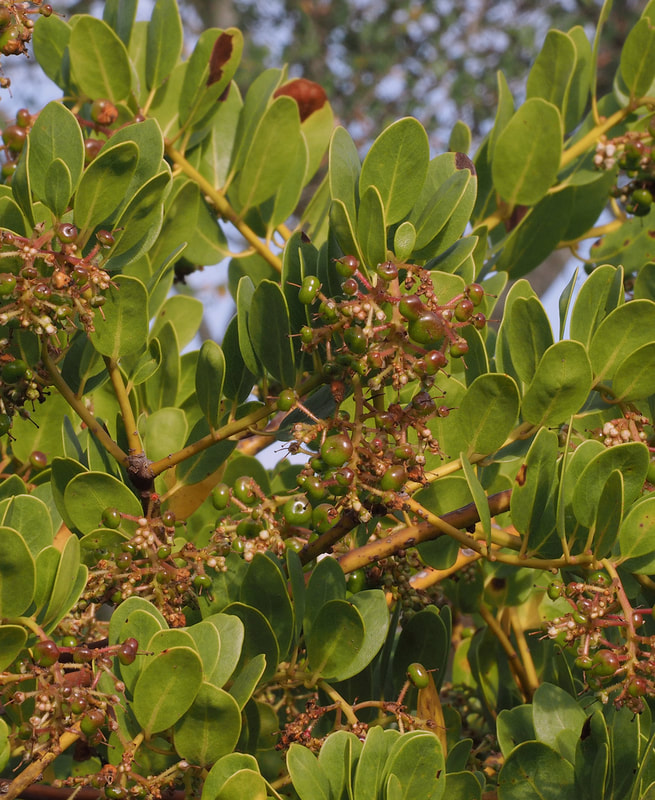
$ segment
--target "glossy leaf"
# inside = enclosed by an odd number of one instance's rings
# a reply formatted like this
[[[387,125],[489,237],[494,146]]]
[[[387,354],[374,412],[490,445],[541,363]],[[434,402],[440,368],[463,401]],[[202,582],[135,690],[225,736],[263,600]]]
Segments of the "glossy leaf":
[[[655,27],[649,17],[642,17],[629,32],[621,51],[620,69],[623,80],[632,97],[639,97],[648,91],[655,78]]]
[[[200,658],[195,651],[187,647],[173,647],[159,654],[147,662],[135,685],[132,709],[137,720],[148,736],[168,728],[176,723],[191,707],[202,685],[202,666]]]
[[[612,384],[615,400],[625,402],[635,401],[649,396],[655,393],[655,342],[650,342],[639,347],[623,359],[617,368],[613,378]]]
[[[527,97],[540,97],[552,103],[564,114],[577,59],[576,48],[571,37],[567,34],[557,30],[550,30],[547,34],[540,52],[531,68],[526,87]]]
[[[0,627],[0,672],[4,672],[12,663],[22,650],[27,640],[27,631],[23,626],[11,624],[2,624]]]
[[[536,425],[549,426],[560,424],[579,410],[584,403],[592,386],[593,379],[591,367],[586,351],[580,343],[572,341],[562,341],[554,344],[545,352],[538,365],[533,378],[524,395],[521,411],[524,419]]]
[[[571,338],[580,341],[587,347],[599,326],[611,311],[619,305],[622,299],[622,289],[623,277],[622,270],[609,265],[604,265],[594,270],[582,285],[577,297],[571,314],[570,331]]]
[[[377,725],[370,728],[367,733],[357,766],[354,784],[354,795],[357,800],[378,800],[386,770],[386,764],[391,741],[386,737],[383,729]]]
[[[309,749],[294,743],[289,749],[286,760],[287,766],[293,785],[301,800],[334,800],[331,789],[330,781],[328,776],[320,765],[317,758]]]
[[[126,99],[132,87],[132,75],[125,45],[117,35],[105,22],[86,15],[81,15],[72,29],[69,46],[71,73],[76,83],[84,94],[91,98],[106,98],[114,103]]]
[[[88,533],[100,525],[103,512],[106,508],[118,508],[121,512],[138,517],[142,514],[141,506],[135,494],[123,483],[111,475],[100,472],[84,472],[71,479],[66,486],[64,493],[64,504],[73,526],[82,533]]]
[[[263,614],[257,609],[239,602],[235,602],[227,606],[224,610],[224,614],[237,616],[242,622],[245,629],[245,635],[239,665],[239,669],[263,653],[266,659],[266,668],[262,678],[263,682],[269,680],[276,671],[280,658],[280,652],[278,642],[271,625]]]
[[[195,384],[198,403],[210,426],[216,428],[218,424],[223,386],[225,375],[225,358],[219,345],[208,339],[203,344],[200,350],[197,364]]]
[[[183,40],[183,29],[176,0],[157,0],[154,7],[151,18],[148,24],[148,31],[146,53],[146,77],[148,89],[159,86],[170,74],[176,64],[182,50]]]
[[[148,303],[146,287],[136,278],[125,275],[115,278],[116,287],[111,286],[106,295],[107,301],[103,307],[103,319],[96,321],[95,330],[90,337],[95,349],[103,355],[116,359],[142,351],[146,343],[148,327]]]
[[[228,755],[224,756],[216,762],[206,776],[203,786],[201,800],[216,800],[217,793],[230,777],[247,770],[257,773],[258,769],[258,764],[254,756],[248,754],[235,752]]]
[[[562,148],[562,126],[560,114],[553,104],[540,98],[533,97],[527,100],[509,121],[499,136],[494,149],[492,170],[494,184],[503,199],[511,204],[533,205],[544,196],[555,180],[559,167]]]
[[[257,358],[272,376],[285,387],[292,387],[295,383],[295,362],[293,348],[290,337],[291,333],[288,307],[283,293],[278,283],[264,279],[257,286],[252,294],[247,324],[251,342]],[[273,330],[276,335],[270,335]]]
[[[310,670],[328,680],[342,680],[354,674],[351,669],[356,660],[365,638],[365,630],[362,615],[350,604],[341,600],[331,600],[324,605],[313,620],[311,629],[306,635],[307,654]]]
[[[294,628],[294,613],[285,582],[278,567],[266,555],[257,553],[253,558],[241,586],[241,601],[246,604],[257,609],[266,617],[275,633],[280,649],[280,656],[284,659],[292,644]]]
[[[544,742],[523,742],[508,757],[499,774],[499,796],[506,800],[578,800],[580,794],[574,784],[574,770],[570,763]]]
[[[191,706],[176,724],[174,731],[174,742],[176,750],[180,756],[195,764],[204,765],[212,764],[220,757],[231,753],[237,743],[241,729],[241,715],[239,706],[229,693],[209,683],[202,683]]]
[[[599,560],[608,556],[618,536],[624,509],[623,486],[623,476],[620,470],[614,470],[608,477],[599,499],[594,535],[593,548],[594,554]]]
[[[519,394],[515,382],[508,375],[494,374],[480,375],[469,387],[457,410],[451,414],[456,421],[462,450],[469,454],[476,453],[490,453],[499,448],[512,430],[518,416]]]
[[[546,351],[553,343],[553,336],[547,314],[541,302],[535,297],[524,298],[518,297],[508,311],[507,322],[512,343],[512,362],[518,375],[523,382],[527,384],[532,381],[540,361]]]
[[[40,112],[30,132],[30,156],[29,161],[30,185],[36,197],[47,204],[50,180],[47,176],[48,170],[57,159],[61,160],[68,170],[70,185],[69,193],[63,209],[58,211],[49,206],[56,215],[60,215],[65,209],[69,199],[79,182],[84,164],[84,151],[82,133],[78,122],[72,112],[59,102],[52,101]]]
[[[36,572],[35,561],[23,537],[17,531],[3,526],[0,530],[0,539],[2,543],[2,557],[0,561],[0,617],[17,617],[27,610],[31,603],[34,595]]]
[[[397,738],[392,747],[388,757],[387,766],[388,774],[396,777],[400,784],[400,793],[396,796],[404,800],[440,800],[445,790],[445,761],[439,740],[433,733],[425,731],[412,731]]]
[[[375,141],[368,152],[362,166],[359,178],[359,193],[363,200],[369,187],[374,186],[378,190],[384,211],[385,224],[391,225],[402,219],[411,209],[427,175],[429,159],[429,148],[427,135],[422,125],[414,117],[405,117],[389,126]]]
[[[352,774],[357,764],[362,747],[362,743],[352,732],[341,730],[333,733],[325,740],[318,755],[318,763],[327,777],[330,784],[332,797],[337,798],[345,796],[352,796]]]
[[[655,498],[648,497],[630,510],[621,524],[619,531],[619,541],[622,558],[628,560],[626,565],[632,572],[650,574],[652,570],[655,559],[652,533],[655,529]]]
[[[573,508],[578,521],[589,527],[595,519],[598,502],[606,482],[612,472],[617,468],[623,475],[626,507],[632,504],[639,495],[643,486],[649,461],[648,450],[642,443],[628,442],[604,450],[595,455],[584,468],[576,483],[573,495]]]
[[[375,186],[369,186],[361,198],[357,220],[357,239],[366,264],[373,269],[386,258],[386,224],[385,213],[381,195]]]
[[[549,745],[572,764],[575,760],[576,743],[580,737],[580,733],[587,715],[574,698],[561,688],[548,683],[542,683],[535,692],[533,699],[533,716],[536,735],[538,740]]]
[[[612,379],[619,365],[637,349],[653,340],[652,323],[655,318],[655,303],[649,300],[642,299],[620,306],[610,313],[599,326],[594,334],[589,347],[589,355],[596,381]]]
[[[230,614],[223,614],[219,613],[206,616],[204,622],[213,626],[219,635],[220,647],[216,664],[212,672],[207,674],[206,680],[219,687],[224,686],[233,674],[238,664],[244,639],[244,624],[239,618]]]

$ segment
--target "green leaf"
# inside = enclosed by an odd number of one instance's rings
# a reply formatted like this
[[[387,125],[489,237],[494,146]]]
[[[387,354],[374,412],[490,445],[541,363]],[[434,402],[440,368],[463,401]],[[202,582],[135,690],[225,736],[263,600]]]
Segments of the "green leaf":
[[[137,9],[138,0],[107,0],[103,10],[103,20],[115,31],[127,47],[129,44]]]
[[[0,501],[0,525],[12,528],[20,532],[34,557],[38,555],[41,550],[52,544],[54,535],[52,522],[49,510],[43,501],[32,495],[20,494]]]
[[[411,210],[418,195],[421,190],[428,170],[429,158],[429,145],[427,135],[422,125],[414,117],[406,117],[393,123],[379,135],[369,150],[363,163],[359,177],[359,197],[364,198],[369,187],[374,186],[378,191],[384,212],[383,217],[389,226],[401,220]]]
[[[148,737],[175,724],[191,707],[202,685],[202,665],[199,655],[189,647],[173,647],[149,660],[140,675],[135,686],[132,707],[134,715]]]
[[[219,345],[208,339],[202,344],[199,354],[195,378],[196,396],[199,406],[212,429],[218,427],[221,400],[225,375],[225,357]]]
[[[391,740],[385,736],[384,730],[377,725],[370,728],[367,733],[363,748],[360,755],[355,774],[354,793],[356,800],[378,800],[386,770],[386,764]]]
[[[474,453],[492,453],[501,446],[515,425],[518,416],[519,402],[519,393],[515,381],[507,375],[495,374],[486,374],[478,377],[468,388],[457,410],[451,413],[456,423],[459,435],[457,440],[462,443],[459,449],[470,455]]]
[[[330,558],[321,559],[312,571],[308,582],[305,601],[305,613],[303,623],[304,633],[308,635],[315,619],[326,603],[333,600],[343,600],[346,596],[346,580],[342,569],[336,559]]]
[[[559,341],[547,349],[539,363],[533,378],[524,395],[521,412],[524,419],[536,425],[547,426],[558,425],[579,411],[592,387],[593,379],[590,362],[585,349],[580,343],[573,341]]]
[[[107,508],[117,508],[123,513],[139,517],[142,513],[141,505],[135,494],[123,483],[116,478],[108,474],[100,472],[84,472],[75,476],[67,483],[64,493],[64,504],[74,528],[83,533],[88,533],[100,526],[103,511]]]
[[[438,800],[443,796],[445,789],[445,761],[440,742],[437,736],[427,731],[413,731],[404,734],[396,739],[388,756],[387,766],[388,774],[397,777],[400,783],[401,791],[397,796],[403,800]]]
[[[273,101],[261,118],[252,138],[245,161],[243,169],[238,178],[238,199],[243,209],[258,205],[274,195],[287,174],[288,164],[293,162],[296,150],[301,144],[300,121],[296,101],[287,96],[280,96]],[[285,152],[284,157],[280,157],[279,142],[284,142]],[[271,131],[275,131],[275,135],[271,136]]]
[[[0,673],[7,670],[22,650],[27,640],[27,632],[25,628],[20,625],[8,624],[2,624],[0,627]]]
[[[70,62],[66,51],[68,47],[71,33],[71,26],[56,14],[53,14],[49,17],[39,16],[35,22],[32,39],[32,43],[36,59],[46,75],[57,85],[62,89],[66,87],[69,80]]]
[[[570,337],[588,347],[597,329],[610,312],[621,304],[623,293],[623,270],[609,265],[597,267],[581,286],[572,311],[570,325]]]
[[[105,295],[107,300],[103,307],[103,319],[96,317],[95,331],[91,333],[90,339],[96,351],[110,358],[115,359],[141,352],[145,349],[148,333],[148,302],[147,291],[141,280],[126,275],[116,277],[114,282],[116,286],[111,286]]]
[[[75,196],[74,205],[74,220],[84,239],[88,239],[96,226],[103,224],[111,224],[113,214],[125,200],[125,196],[134,174],[139,153],[139,149],[134,142],[126,141],[102,151],[84,172]]]
[[[84,151],[83,138],[79,123],[72,112],[59,102],[50,101],[39,114],[30,132],[30,155],[28,167],[31,187],[36,197],[47,205],[59,217],[64,211],[73,192],[77,187],[82,174],[84,163]],[[67,167],[70,186],[69,192],[62,211],[55,210],[48,202],[48,194],[53,191],[50,178],[47,174],[49,169],[57,159]],[[63,190],[56,188],[57,195],[64,195]]]
[[[278,283],[265,279],[258,284],[252,295],[247,321],[249,336],[257,358],[274,378],[286,387],[293,387],[296,376],[288,307],[283,293]],[[270,335],[273,330],[276,335]],[[239,285],[240,289],[243,278]]]
[[[589,355],[596,381],[605,380],[612,380],[619,365],[636,350],[653,340],[652,324],[655,317],[655,302],[643,298],[615,308],[602,322],[594,334],[589,347]]]
[[[512,362],[519,378],[526,384],[532,380],[542,357],[548,348],[553,345],[553,335],[545,309],[540,301],[535,297],[522,298],[518,297],[511,306],[508,312],[507,320],[509,334],[512,344]]]
[[[475,469],[468,460],[464,453],[460,453],[460,458],[462,465],[462,469],[475,504],[486,539],[489,547],[491,544],[491,518],[488,500],[485,490],[481,484]]]
[[[574,770],[572,764],[543,742],[524,742],[511,752],[501,770],[498,778],[499,796],[506,800],[579,800],[579,791],[574,782]]]
[[[314,619],[310,631],[306,635],[307,654],[310,670],[328,680],[341,680],[352,675],[351,666],[357,657],[365,637],[364,623],[361,614],[354,606],[344,600],[331,600],[322,607]]]
[[[217,662],[212,672],[207,674],[206,680],[216,686],[221,687],[225,685],[232,675],[238,664],[244,639],[244,626],[242,621],[236,616],[218,613],[206,617],[202,622],[213,625],[219,635],[220,641],[220,649],[217,655]],[[232,566],[228,562],[228,567]]]
[[[386,225],[384,208],[380,194],[375,186],[369,186],[362,196],[358,212],[357,223],[357,239],[367,266],[373,269],[386,258]]]
[[[569,29],[568,34],[573,42],[576,49],[576,63],[573,75],[570,83],[564,119],[564,131],[572,131],[577,126],[584,112],[589,98],[594,70],[591,45],[586,32],[581,24]]]
[[[336,800],[332,794],[330,780],[316,757],[309,749],[294,743],[289,749],[286,760],[287,768],[295,790],[301,800]]]
[[[333,132],[329,148],[329,171],[328,175],[331,198],[342,203],[345,216],[350,219],[351,225],[357,217],[358,193],[359,178],[361,170],[361,164],[356,146],[348,133],[344,128],[339,126]]]
[[[352,774],[357,763],[362,746],[361,741],[351,732],[341,730],[331,733],[324,742],[318,756],[318,763],[323,769],[330,783],[332,797],[339,798],[345,796],[352,796]]]
[[[295,625],[293,608],[287,589],[286,583],[278,567],[264,553],[257,553],[251,562],[241,586],[241,601],[246,604],[259,610],[269,622],[276,636],[279,645],[281,659],[285,658],[292,644]]]
[[[394,685],[400,688],[407,678],[407,669],[411,663],[416,662],[420,663],[428,670],[434,670],[433,676],[438,689],[445,679],[445,672],[449,651],[450,634],[449,627],[441,616],[436,610],[424,609],[416,614],[404,623],[395,649],[393,665],[393,673]]]
[[[578,273],[578,268],[576,268],[569,282],[561,294],[558,302],[559,320],[559,337],[561,340],[564,336],[564,331],[574,289],[577,281]]]
[[[588,527],[592,525],[596,517],[599,500],[604,487],[611,473],[616,469],[622,472],[624,481],[625,504],[628,508],[639,495],[642,489],[649,463],[648,449],[644,444],[637,442],[628,442],[603,450],[593,457],[585,466],[575,485],[572,501],[575,515],[580,522]]]
[[[599,560],[609,555],[618,536],[624,509],[623,488],[623,475],[618,469],[610,473],[600,496],[594,532],[593,548],[594,556]]]
[[[537,739],[534,726],[532,705],[522,704],[509,709],[502,709],[497,718],[497,736],[502,755],[506,759],[516,746],[523,742]]]
[[[622,558],[627,560],[626,566],[631,572],[647,574],[651,574],[655,561],[655,557],[652,537],[652,533],[655,529],[655,497],[649,496],[630,510],[621,524],[619,531],[619,541]]]
[[[453,127],[449,139],[448,146],[448,150],[457,152],[468,153],[471,147],[471,131],[469,127],[465,122],[458,120]]]
[[[243,668],[232,682],[229,691],[242,711],[253,695],[263,676],[266,669],[266,658],[263,653],[253,657]]]
[[[572,79],[576,64],[576,47],[569,35],[561,31],[551,29],[547,34],[540,52],[531,69],[527,80],[526,91],[527,98],[539,97],[555,105],[563,115],[566,109]]]
[[[236,297],[237,317],[239,350],[245,366],[252,375],[259,374],[260,370],[259,362],[252,344],[249,329],[249,318],[252,301],[255,290],[254,284],[248,276],[244,276],[239,281]]]
[[[15,617],[19,616],[28,609],[34,596],[36,572],[35,561],[24,539],[19,532],[7,527],[0,527],[0,540],[2,544],[2,557],[0,561],[0,618]]]
[[[266,780],[257,771],[249,770],[241,770],[229,778],[221,787],[213,800],[241,800],[246,797],[252,800],[264,800],[268,797]]]
[[[349,666],[348,671],[352,675],[357,675],[367,666],[371,663],[384,644],[389,630],[390,618],[385,596],[383,591],[375,589],[358,592],[350,598],[351,604],[358,610],[362,617],[364,625],[364,640],[357,656]]]
[[[73,189],[70,172],[64,161],[58,158],[51,162],[45,173],[46,181],[46,191],[43,200],[44,204],[51,210],[56,217],[61,217],[68,207],[68,205]]]
[[[32,192],[30,180],[30,172],[29,167],[31,146],[30,137],[28,136],[25,142],[15,171],[12,177],[11,188],[14,199],[32,228],[35,224],[34,211],[32,201]]]
[[[562,123],[558,109],[552,104],[540,98],[533,97],[527,100],[512,117],[498,137],[493,155],[492,173],[494,185],[503,199],[510,204],[533,205],[543,197],[554,182],[558,173],[562,149]]]
[[[127,98],[132,88],[132,73],[126,47],[116,33],[103,21],[87,15],[80,15],[71,31],[69,48],[71,73],[80,90],[91,99],[105,98],[114,104]]]
[[[178,96],[179,100],[179,121],[181,126],[193,129],[208,124],[212,116],[220,109],[220,99],[231,80],[240,61],[243,48],[243,35],[237,28],[229,28],[224,31],[216,28],[209,28],[201,34],[187,63],[181,91]]]
[[[576,700],[561,688],[548,683],[542,683],[537,689],[533,698],[533,715],[535,731],[538,740],[548,745],[573,764],[575,760],[576,744],[580,737],[583,725],[587,716]]]
[[[640,97],[648,92],[655,77],[655,28],[648,17],[642,17],[629,32],[621,50],[620,67],[620,72],[624,82],[632,98]]]
[[[158,337],[161,349],[162,357],[161,367],[145,383],[146,395],[150,408],[154,409],[171,406],[175,406],[180,383],[181,369],[181,362],[179,352],[179,347],[175,330],[170,323],[166,323],[161,330]]]
[[[655,393],[655,342],[649,342],[628,355],[618,366],[613,378],[612,385],[615,400],[623,402],[633,402],[647,397]]]
[[[86,567],[82,567],[84,579],[72,598],[71,591],[76,589],[80,573],[80,549],[79,540],[71,535],[66,541],[59,560],[55,578],[47,605],[40,614],[38,620],[45,630],[53,629],[76,602],[84,586],[86,575]]]
[[[206,776],[203,786],[201,800],[216,800],[217,793],[230,777],[245,771],[249,771],[258,772],[258,764],[256,760],[252,755],[235,752],[223,757],[216,762]],[[245,794],[244,798],[251,795]]]
[[[151,337],[156,337],[166,323],[170,323],[175,330],[180,349],[186,347],[197,333],[202,321],[203,305],[197,298],[178,294],[168,298],[158,313],[153,323],[150,334]]]
[[[183,39],[183,29],[176,0],[157,0],[154,7],[148,26],[146,53],[146,81],[149,89],[159,86],[170,74],[177,62],[182,51]]]
[[[177,753],[183,758],[194,764],[205,765],[213,764],[219,758],[232,752],[238,741],[241,730],[241,714],[239,706],[229,693],[209,683],[202,683],[190,708],[175,725],[174,734],[174,743]]]
[[[263,653],[266,658],[266,669],[262,677],[262,681],[268,681],[275,674],[280,658],[279,646],[272,627],[264,615],[256,608],[238,602],[229,604],[224,610],[224,614],[237,616],[242,622],[245,629],[245,635],[239,663],[240,670],[253,659]]]
[[[181,408],[165,407],[156,410],[151,414],[140,421],[139,430],[143,438],[145,448],[151,461],[158,461],[179,450],[185,445],[188,431],[188,421],[184,412]]]

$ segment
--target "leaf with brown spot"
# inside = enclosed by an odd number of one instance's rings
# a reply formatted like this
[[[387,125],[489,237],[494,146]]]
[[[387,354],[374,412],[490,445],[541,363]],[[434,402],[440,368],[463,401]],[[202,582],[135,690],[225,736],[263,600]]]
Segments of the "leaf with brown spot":
[[[318,84],[304,78],[297,78],[280,87],[275,91],[274,96],[276,98],[283,95],[288,96],[295,100],[298,106],[301,123],[313,113],[323,107],[327,100],[327,96],[325,90]]]
[[[210,86],[221,79],[223,72],[223,67],[229,60],[232,54],[233,45],[232,44],[232,35],[224,32],[217,38],[212,50],[209,67],[209,75],[207,79],[206,86]]]

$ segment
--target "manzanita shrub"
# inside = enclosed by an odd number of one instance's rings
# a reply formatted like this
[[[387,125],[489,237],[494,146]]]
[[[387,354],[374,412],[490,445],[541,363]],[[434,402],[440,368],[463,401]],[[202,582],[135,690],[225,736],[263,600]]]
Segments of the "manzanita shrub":
[[[302,800],[434,800],[655,798],[655,464],[655,210],[655,3],[650,2],[625,41],[611,94],[596,97],[596,68],[607,1],[592,43],[581,28],[549,32],[527,80],[526,100],[517,107],[501,74],[494,127],[471,160],[468,129],[457,124],[447,152],[431,158],[425,129],[408,117],[383,130],[363,160],[347,131],[337,126],[322,87],[269,68],[242,94],[235,77],[244,42],[238,29],[204,31],[186,60],[176,0],[157,0],[150,22],[134,22],[136,0],[108,0],[102,20],[82,14],[65,19],[47,4],[0,0],[1,53],[20,55],[31,38],[36,58],[64,95],[38,111],[22,109],[5,129],[0,202],[0,428],[2,435],[0,504],[0,764],[3,797],[84,790],[84,797],[298,798]],[[206,310],[184,287],[185,275],[227,257],[236,313],[222,340],[189,350]],[[554,250],[592,239],[588,275],[574,302],[574,279],[561,296],[557,332],[525,276]],[[276,442],[279,464],[267,471],[256,454]],[[493,309],[510,278],[503,314]],[[611,221],[594,227],[606,207]]]

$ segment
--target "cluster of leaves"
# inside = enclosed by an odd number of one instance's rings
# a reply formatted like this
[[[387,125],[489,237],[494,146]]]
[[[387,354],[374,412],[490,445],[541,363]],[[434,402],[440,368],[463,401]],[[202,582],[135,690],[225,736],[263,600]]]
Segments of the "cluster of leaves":
[[[520,775],[531,774],[535,796],[644,796],[653,778],[652,681],[654,558],[655,270],[643,243],[654,238],[647,190],[655,58],[655,3],[650,4],[626,42],[612,94],[597,97],[594,68],[608,3],[592,46],[579,28],[550,32],[527,80],[527,99],[517,109],[502,77],[495,126],[472,160],[466,152],[471,138],[461,124],[453,134],[453,151],[432,158],[423,126],[411,117],[393,123],[376,139],[363,162],[344,128],[333,129],[333,113],[322,87],[279,69],[265,70],[242,97],[234,79],[244,42],[236,28],[203,32],[188,60],[182,60],[182,28],[175,0],[157,0],[150,22],[134,22],[136,2],[109,0],[102,19],[43,13],[32,30],[36,57],[66,98],[35,113],[22,110],[4,138],[9,167],[1,191],[0,767],[11,799],[42,775],[53,785],[92,786],[109,798],[159,797],[165,787],[183,788],[188,797],[480,798],[486,787],[509,800],[525,797]],[[573,280],[561,296],[558,337],[525,275],[555,248],[603,235],[597,251],[617,246],[616,261],[595,266],[573,303]],[[228,236],[246,249],[230,258],[229,285],[238,309],[222,341],[188,349],[201,324],[202,305],[186,292],[171,293],[175,280],[228,254]],[[593,229],[594,222],[624,180],[637,181],[649,212],[629,218],[619,206],[608,227]],[[285,455],[267,471],[255,456],[274,441]],[[619,742],[627,714],[641,713],[636,746],[634,737]],[[511,276],[502,319],[492,328],[495,302]],[[628,145],[640,142],[640,163],[632,163]],[[619,777],[617,764],[634,763],[628,778]]]

